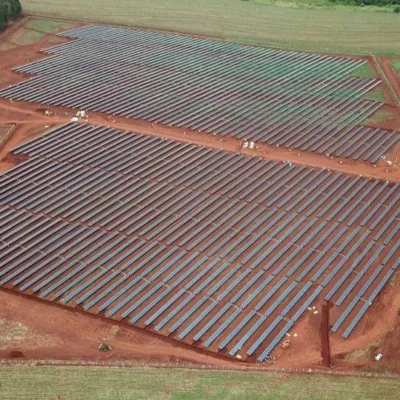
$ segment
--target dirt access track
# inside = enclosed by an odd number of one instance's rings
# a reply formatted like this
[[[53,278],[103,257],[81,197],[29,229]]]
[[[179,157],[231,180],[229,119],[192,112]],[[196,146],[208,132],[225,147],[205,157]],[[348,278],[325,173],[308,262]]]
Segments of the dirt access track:
[[[7,338],[0,347],[0,358],[16,357],[72,359],[76,358],[89,359],[109,358],[116,359],[134,359],[165,362],[178,360],[217,365],[232,365],[240,362],[213,355],[167,339],[97,317],[34,300],[6,291],[0,291],[0,337]],[[282,160],[304,165],[328,168],[337,171],[396,182],[400,182],[400,169],[398,163],[400,147],[396,148],[375,166],[367,163],[262,145],[255,150],[243,149],[239,140],[232,138],[219,138],[197,132],[151,124],[145,121],[128,119],[90,112],[89,123],[109,126],[124,130],[131,130],[230,151],[260,156],[267,159]],[[385,355],[378,367],[400,370],[400,319],[398,315],[400,304],[400,295],[393,290],[386,289],[370,310],[358,329],[358,334],[346,341],[338,337],[332,339],[331,347],[334,366],[346,368],[362,368],[376,366],[371,360],[374,353],[380,351]],[[0,141],[0,173],[14,166],[19,161],[9,154],[10,150],[18,145],[41,135],[52,127],[69,121],[74,113],[71,109],[53,107],[49,108],[36,104],[0,99],[0,125],[9,125],[14,128],[4,141]],[[308,316],[295,327],[299,337],[286,349],[277,348],[274,366],[291,367],[314,366],[321,365],[320,319]],[[40,49],[66,40],[50,34],[37,43],[0,52],[0,88],[23,80],[23,75],[12,72],[12,68],[44,57]],[[392,120],[381,124],[387,129],[400,129],[400,106],[396,105],[387,87],[382,83],[389,108],[394,116]],[[102,339],[112,346],[112,352],[101,353],[98,349]],[[396,78],[388,72],[388,63],[386,59],[381,64],[390,81]],[[6,41],[11,32],[0,35],[0,41]],[[399,273],[393,279],[393,286],[399,286]],[[392,86],[400,92],[399,81]],[[381,78],[375,66],[376,78]],[[52,115],[45,115],[47,109]]]

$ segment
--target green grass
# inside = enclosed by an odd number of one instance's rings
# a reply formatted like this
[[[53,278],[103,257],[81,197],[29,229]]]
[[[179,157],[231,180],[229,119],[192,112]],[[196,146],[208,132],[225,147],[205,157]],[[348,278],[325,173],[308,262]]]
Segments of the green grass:
[[[262,400],[370,400],[374,399],[397,400],[400,389],[400,381],[381,379],[371,379],[347,377],[297,376],[278,373],[254,373],[180,370],[99,368],[91,367],[34,367],[14,366],[0,368],[0,398],[10,400],[16,399],[43,400],[51,399],[74,400],[88,399],[99,400],[108,399],[161,400],[165,399],[178,400],[218,400],[237,399]]]
[[[395,72],[400,73],[400,61],[393,61],[391,64],[391,65]]]
[[[364,125],[381,123],[386,121],[390,121],[394,119],[394,114],[388,111],[384,110],[378,110],[377,112],[367,119],[364,123]]]
[[[21,0],[25,13],[31,13],[92,21],[126,24],[134,26],[211,36],[235,42],[290,49],[318,51],[332,53],[363,54],[378,54],[393,55],[400,54],[400,16],[390,12],[367,12],[349,9],[338,10],[326,8],[318,9],[297,8],[260,4],[253,1],[231,0],[96,0],[85,2],[78,0],[71,0],[67,2],[63,0]]]
[[[21,45],[27,45],[32,44],[38,42],[43,39],[46,35],[45,33],[35,31],[23,28],[21,28],[15,32],[9,40],[9,42],[14,44]]]
[[[25,26],[32,29],[40,31],[44,33],[53,33],[60,32],[66,30],[71,29],[77,26],[77,24],[72,22],[57,21],[51,20],[34,19],[27,22]]]
[[[26,23],[14,32],[9,40],[10,43],[18,45],[27,45],[39,42],[41,40],[48,34],[53,33],[53,34],[73,28],[77,26],[77,24],[73,22],[69,22],[40,19],[34,19],[26,21]]]
[[[384,103],[386,103],[386,101],[383,90],[381,89],[376,89],[372,91],[365,94],[363,97],[364,98],[368,100],[372,100],[377,101]]]
[[[351,77],[352,76],[369,79],[374,79],[375,77],[374,72],[372,68],[369,63],[365,63],[351,73]]]

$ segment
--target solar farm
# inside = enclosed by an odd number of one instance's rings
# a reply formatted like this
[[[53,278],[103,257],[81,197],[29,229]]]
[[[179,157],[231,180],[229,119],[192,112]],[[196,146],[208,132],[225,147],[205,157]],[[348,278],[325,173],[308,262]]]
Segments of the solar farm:
[[[15,154],[29,158],[4,174],[0,183],[1,221],[1,245],[0,284],[24,293],[119,320],[213,351],[265,360],[302,315],[320,297],[335,303],[337,316],[332,328],[347,338],[399,265],[400,242],[393,243],[400,229],[400,185],[316,169],[265,160],[110,128],[72,123],[56,129],[43,137],[16,149]]]
[[[0,91],[1,97],[112,114],[223,136],[227,136],[280,146],[376,163],[400,141],[399,133],[376,128],[362,127],[361,123],[383,106],[381,102],[363,99],[363,95],[379,85],[380,80],[352,77],[350,73],[360,67],[365,61],[346,58],[255,48],[173,35],[97,26],[90,26],[62,33],[63,38],[77,39],[45,50],[52,57],[15,68],[17,72],[32,75],[28,80]]]
[[[0,289],[41,303],[73,310],[152,335],[233,362],[234,358],[249,363],[269,362],[285,339],[310,317],[322,325],[322,306],[329,308],[329,335],[341,343],[365,335],[367,316],[389,290],[400,263],[400,180],[396,176],[400,133],[394,129],[368,125],[368,119],[386,106],[383,102],[366,99],[365,95],[382,85],[381,80],[360,78],[352,74],[368,62],[360,59],[267,49],[162,33],[92,25],[58,34],[61,43],[42,49],[40,59],[13,68],[21,80],[0,89],[0,106],[27,108],[34,124],[52,120],[39,118],[38,105],[58,113],[42,134],[14,141],[4,171],[0,176]],[[64,110],[84,110],[90,119],[73,122]],[[242,143],[251,141],[268,146],[276,155],[245,147]],[[299,152],[289,161],[278,151]],[[317,158],[317,163],[307,163],[305,154]],[[341,164],[355,168],[351,174]]]

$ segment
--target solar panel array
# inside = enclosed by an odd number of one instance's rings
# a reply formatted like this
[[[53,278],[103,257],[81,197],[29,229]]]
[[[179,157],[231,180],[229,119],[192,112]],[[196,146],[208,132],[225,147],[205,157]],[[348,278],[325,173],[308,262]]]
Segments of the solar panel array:
[[[213,351],[264,361],[310,306],[326,298],[335,304],[336,319],[333,328],[345,337],[349,335],[399,265],[400,185],[330,171],[265,160],[110,128],[70,123],[16,149],[15,154],[29,158],[0,176],[0,285],[27,294],[132,324]]]
[[[15,69],[20,72],[34,74],[32,78],[0,91],[0,96],[14,99],[102,112],[215,134],[251,140],[268,144],[367,161],[375,163],[400,141],[400,136],[397,132],[358,126],[369,116],[379,109],[384,103],[363,99],[364,94],[378,85],[379,81],[352,77],[350,73],[364,63],[353,59],[248,47],[206,40],[164,34],[98,26],[90,26],[66,32],[60,36],[79,39],[46,50],[53,56]]]

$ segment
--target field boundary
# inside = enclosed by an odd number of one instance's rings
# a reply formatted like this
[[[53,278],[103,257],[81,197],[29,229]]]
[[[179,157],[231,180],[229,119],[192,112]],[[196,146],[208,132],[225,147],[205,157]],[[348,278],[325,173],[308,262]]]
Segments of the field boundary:
[[[350,58],[363,59],[367,57],[373,57],[373,53],[361,53],[317,50],[293,48],[287,48],[283,46],[269,44],[253,43],[247,43],[239,41],[231,40],[222,36],[208,34],[194,33],[170,29],[164,29],[157,27],[151,27],[143,25],[134,25],[121,23],[103,22],[98,20],[70,18],[66,17],[59,17],[52,15],[47,15],[23,12],[22,18],[31,19],[52,20],[64,22],[74,22],[80,24],[103,26],[109,27],[160,33],[206,40],[236,45],[245,47],[256,48],[280,50],[299,53],[339,56]]]
[[[102,367],[113,367],[135,369],[135,368],[176,369],[197,370],[201,371],[208,370],[222,371],[243,372],[274,373],[281,373],[307,375],[315,375],[353,377],[383,379],[392,379],[396,380],[400,379],[400,374],[387,372],[382,373],[376,372],[360,371],[323,368],[288,368],[259,366],[259,367],[243,365],[233,366],[224,366],[186,362],[149,362],[130,360],[68,360],[46,359],[34,359],[22,358],[8,359],[2,358],[0,361],[0,366],[12,366],[16,365],[27,366],[61,366]]]
[[[374,55],[372,57],[376,65],[378,71],[381,76],[385,82],[391,93],[394,101],[399,105],[400,105],[400,99],[398,95],[392,85],[390,78],[388,78],[382,67],[378,57]]]
[[[206,40],[253,48],[272,49],[276,50],[291,51],[299,53],[315,54],[331,56],[340,56],[349,58],[366,59],[375,56],[371,53],[357,53],[351,52],[329,51],[293,48],[287,48],[283,46],[269,44],[253,43],[248,43],[239,41],[231,40],[225,37],[216,35],[188,32],[171,29],[166,29],[153,27],[142,25],[136,25],[120,23],[104,22],[94,19],[84,19],[64,17],[60,17],[53,15],[38,14],[23,12],[19,18],[13,24],[6,27],[0,34],[0,38],[13,32],[14,25],[19,24],[15,28],[16,31],[22,25],[30,20],[51,20],[63,22],[73,22],[78,24],[104,26],[109,27],[160,33]],[[66,29],[52,35],[57,35],[65,31],[69,31],[71,29]]]

